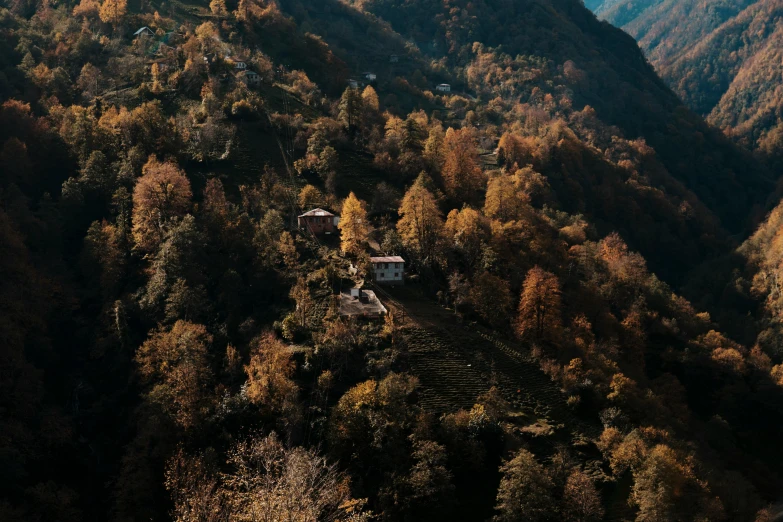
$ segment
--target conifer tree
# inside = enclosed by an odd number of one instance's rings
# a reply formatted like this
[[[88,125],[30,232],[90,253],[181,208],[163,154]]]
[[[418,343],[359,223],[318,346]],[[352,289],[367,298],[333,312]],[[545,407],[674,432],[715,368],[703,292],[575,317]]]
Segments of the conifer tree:
[[[362,245],[367,239],[370,230],[365,206],[352,191],[343,203],[340,221],[338,227],[341,231],[342,249],[347,253],[354,255],[359,254],[362,250]]]
[[[560,287],[556,276],[536,266],[528,272],[524,284],[519,309],[517,329],[521,336],[532,336],[536,339],[542,339],[549,330],[557,327],[560,323]]]
[[[364,90],[361,97],[363,103],[366,108],[376,111],[378,111],[380,107],[379,100],[376,90],[369,84]]]
[[[127,0],[105,0],[101,6],[99,12],[100,19],[105,23],[108,23],[116,26],[121,22],[127,12]]]
[[[470,129],[466,128],[457,130],[449,129],[446,134],[444,142],[445,152],[445,158],[442,172],[447,194],[452,198],[458,201],[470,201],[483,184],[483,174],[478,163],[477,152]]]
[[[426,181],[421,175],[406,193],[399,209],[400,218],[396,226],[404,246],[417,254],[422,261],[435,259],[443,228],[443,218],[433,195],[425,186]]]
[[[357,89],[349,87],[344,91],[339,104],[339,118],[346,128],[353,131],[359,123],[363,104],[362,97]]]

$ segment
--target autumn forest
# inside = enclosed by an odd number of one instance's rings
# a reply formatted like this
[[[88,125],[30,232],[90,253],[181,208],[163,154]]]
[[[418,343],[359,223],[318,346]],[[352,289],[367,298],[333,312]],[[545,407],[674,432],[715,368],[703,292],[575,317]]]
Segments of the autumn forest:
[[[0,0],[0,520],[9,522],[148,521],[203,522],[254,521],[773,521],[781,517],[783,494],[783,237],[781,104],[778,6],[773,2],[588,2],[560,0]]]

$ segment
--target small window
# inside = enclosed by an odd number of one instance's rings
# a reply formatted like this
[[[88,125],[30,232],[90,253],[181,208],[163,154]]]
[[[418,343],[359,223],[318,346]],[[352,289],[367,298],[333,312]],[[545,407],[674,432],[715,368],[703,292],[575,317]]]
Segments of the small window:
[[[394,274],[394,278],[398,278],[399,277],[399,273],[395,272]]]
[[[381,279],[383,279],[384,275],[382,272],[378,274],[378,278]]]

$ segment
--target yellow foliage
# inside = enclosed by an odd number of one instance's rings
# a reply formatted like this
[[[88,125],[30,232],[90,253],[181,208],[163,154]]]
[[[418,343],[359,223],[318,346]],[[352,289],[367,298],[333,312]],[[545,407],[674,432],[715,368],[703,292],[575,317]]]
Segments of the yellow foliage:
[[[363,243],[367,240],[370,230],[367,214],[364,204],[351,192],[344,202],[338,227],[341,231],[341,247],[345,252],[353,255],[357,255],[363,251]]]
[[[101,6],[99,12],[100,19],[105,23],[109,23],[115,25],[119,24],[127,13],[127,0],[105,0]]]

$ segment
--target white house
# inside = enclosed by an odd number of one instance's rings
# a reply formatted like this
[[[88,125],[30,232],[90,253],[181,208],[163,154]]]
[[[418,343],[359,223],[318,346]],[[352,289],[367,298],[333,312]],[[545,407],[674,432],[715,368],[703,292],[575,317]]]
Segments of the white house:
[[[146,26],[137,30],[133,35],[135,37],[150,36],[154,36],[155,33],[148,27]]]
[[[450,92],[451,88],[450,84],[446,84],[444,83],[436,86],[436,91],[443,92]]]
[[[370,82],[375,81],[377,77],[378,76],[374,73],[370,72],[364,72],[363,75],[366,80]]]
[[[371,257],[370,261],[373,267],[373,280],[377,283],[387,283],[404,284],[404,259],[399,256],[385,256],[383,257]]]
[[[254,86],[258,86],[261,82],[261,78],[258,74],[253,71],[245,70],[238,73],[237,76],[245,85],[249,87]]]
[[[359,87],[359,83],[357,80],[353,79],[349,79],[348,82],[349,87],[353,89],[358,89]]]

